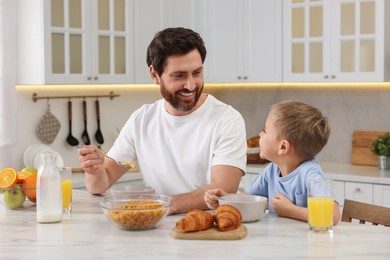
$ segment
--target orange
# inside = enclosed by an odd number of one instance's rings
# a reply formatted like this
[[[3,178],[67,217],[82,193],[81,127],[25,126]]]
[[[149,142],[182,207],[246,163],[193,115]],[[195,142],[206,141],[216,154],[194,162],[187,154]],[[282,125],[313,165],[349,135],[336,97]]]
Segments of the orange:
[[[32,173],[32,174],[25,178],[24,183],[23,181],[22,185],[24,189],[24,192],[27,198],[32,202],[36,202],[36,185],[37,175],[36,173]]]
[[[0,188],[8,188],[12,187],[16,184],[18,180],[17,173],[14,168],[6,168],[1,170],[0,171]]]
[[[17,172],[18,179],[17,182],[18,184],[22,184],[28,176],[32,175],[34,173],[28,172]]]

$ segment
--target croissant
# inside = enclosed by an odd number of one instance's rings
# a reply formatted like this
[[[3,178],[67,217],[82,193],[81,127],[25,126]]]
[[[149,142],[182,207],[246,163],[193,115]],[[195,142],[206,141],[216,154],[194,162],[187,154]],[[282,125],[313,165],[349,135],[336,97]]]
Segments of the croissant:
[[[205,230],[211,228],[213,225],[214,219],[213,215],[207,212],[200,210],[196,209],[189,212],[182,218],[176,223],[176,230],[185,232]]]
[[[214,219],[217,224],[220,231],[226,231],[236,229],[241,225],[242,221],[242,217],[241,213],[238,209],[233,206],[229,205],[220,205],[214,212]]]

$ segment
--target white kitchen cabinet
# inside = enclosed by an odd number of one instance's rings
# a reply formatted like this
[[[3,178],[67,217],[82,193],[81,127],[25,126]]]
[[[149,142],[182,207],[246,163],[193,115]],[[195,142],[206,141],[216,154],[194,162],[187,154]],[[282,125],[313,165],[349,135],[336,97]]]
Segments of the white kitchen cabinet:
[[[281,47],[281,24],[282,0],[276,0],[270,1],[266,0],[214,0],[205,2],[204,17],[206,26],[204,37],[208,53],[205,64],[205,76],[207,82],[281,82],[281,62],[282,56]]]
[[[385,63],[384,58],[389,48],[385,42],[384,30],[385,18],[385,5],[384,0],[345,0],[333,1],[319,0],[315,1],[305,0],[289,0],[283,2],[283,80],[289,82],[302,82],[381,81],[385,81]],[[386,9],[389,9],[390,4],[386,4]]]
[[[374,192],[373,197],[374,195],[373,202],[374,204],[387,207],[390,207],[390,185],[386,185],[374,184]]]
[[[334,199],[334,200],[338,202],[340,207],[343,207],[344,203],[345,195],[345,182],[343,181],[335,181],[334,179],[332,188]]]
[[[345,182],[345,198],[348,199],[362,202],[367,203],[373,203],[373,184],[367,183],[349,182]]]
[[[135,67],[135,83],[152,83],[152,82],[146,62],[146,57],[147,47],[157,32],[168,27],[183,27],[192,29],[201,34],[201,24],[202,2],[195,0],[157,0],[137,1],[134,2],[134,44],[135,54],[134,59]]]
[[[133,81],[133,51],[132,44],[133,26],[132,22],[133,0],[98,0],[94,1],[72,0],[18,0],[18,84],[61,84],[116,83],[128,83]]]

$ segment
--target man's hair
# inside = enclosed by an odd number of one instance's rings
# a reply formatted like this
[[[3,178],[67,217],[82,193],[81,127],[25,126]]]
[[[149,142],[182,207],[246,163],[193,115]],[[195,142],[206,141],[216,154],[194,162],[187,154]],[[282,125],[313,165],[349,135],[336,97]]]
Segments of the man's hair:
[[[167,57],[174,55],[183,55],[187,54],[195,49],[199,51],[203,64],[206,57],[206,49],[203,41],[199,34],[187,28],[178,27],[176,28],[168,28],[161,31],[156,34],[148,47],[146,61],[148,66],[152,65],[154,69],[160,77],[162,73],[163,73]]]
[[[275,127],[278,132],[279,138],[288,140],[294,147],[298,156],[304,161],[312,159],[321,151],[326,144],[330,135],[330,126],[327,118],[323,116],[319,109],[303,102],[287,100],[273,105],[270,112],[274,118]]]

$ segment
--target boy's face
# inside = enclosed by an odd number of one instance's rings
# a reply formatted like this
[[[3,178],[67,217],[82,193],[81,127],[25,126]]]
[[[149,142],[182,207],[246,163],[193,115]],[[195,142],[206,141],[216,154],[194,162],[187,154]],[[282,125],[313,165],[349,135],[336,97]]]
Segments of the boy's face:
[[[274,122],[275,120],[271,113],[266,120],[266,121],[264,130],[260,133],[260,157],[264,159],[269,159],[267,160],[273,161],[277,158],[280,144],[280,140],[278,137],[278,132],[276,128],[275,127]]]
[[[195,109],[203,90],[204,81],[203,74],[203,63],[199,51],[196,49],[185,55],[177,55],[168,57],[161,77],[151,68],[151,74],[156,84],[160,84],[160,91],[163,97],[168,102],[168,106],[166,108],[170,114],[177,115],[183,115],[191,113]]]

